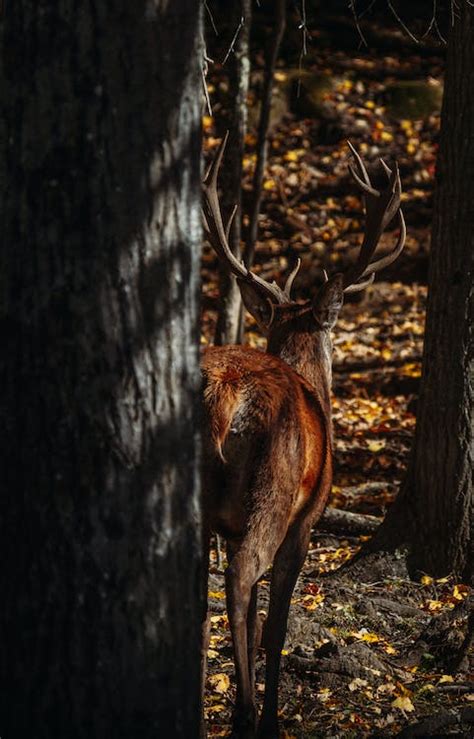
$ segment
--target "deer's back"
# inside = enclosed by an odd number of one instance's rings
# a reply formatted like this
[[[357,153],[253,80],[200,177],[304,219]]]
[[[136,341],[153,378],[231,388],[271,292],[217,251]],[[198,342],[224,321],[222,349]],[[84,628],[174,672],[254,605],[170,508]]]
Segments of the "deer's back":
[[[242,346],[209,347],[204,350],[202,360],[204,412],[204,492],[215,519],[210,524],[225,535],[237,535],[247,523],[250,512],[262,506],[264,495],[262,489],[271,479],[272,489],[272,505],[286,506],[288,525],[303,508],[314,503],[321,510],[326,501],[315,500],[323,465],[331,464],[329,427],[315,389],[278,357]]]

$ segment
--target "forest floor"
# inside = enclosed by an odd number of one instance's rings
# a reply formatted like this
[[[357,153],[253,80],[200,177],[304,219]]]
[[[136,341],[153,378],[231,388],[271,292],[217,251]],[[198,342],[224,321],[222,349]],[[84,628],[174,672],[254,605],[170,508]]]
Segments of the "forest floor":
[[[435,44],[421,51],[393,52],[396,35],[387,41],[388,50],[377,48],[349,57],[333,45],[323,29],[314,35],[321,44],[307,61],[306,70],[332,79],[319,97],[319,114],[305,117],[290,106],[277,118],[271,137],[255,270],[265,277],[279,280],[298,255],[304,262],[295,287],[299,297],[308,297],[320,281],[323,266],[330,273],[343,269],[355,258],[363,227],[363,206],[347,174],[349,136],[365,159],[374,163],[381,155],[389,163],[396,157],[400,167],[408,235],[404,255],[358,300],[345,304],[334,333],[333,419],[336,444],[334,483],[329,506],[381,518],[396,494],[406,468],[414,428],[421,363],[433,178],[439,127],[439,109],[421,113],[410,105],[404,114],[389,107],[389,91],[401,80],[439,87],[444,51]],[[465,650],[469,599],[467,586],[448,577],[436,580],[421,572],[416,582],[409,578],[404,558],[375,558],[365,570],[340,569],[359,549],[367,537],[335,533],[316,527],[308,556],[294,593],[282,665],[280,699],[282,737],[471,736],[474,708],[474,686]],[[210,581],[211,634],[206,701],[209,736],[227,736],[235,697],[231,640],[226,614],[223,575],[213,560]],[[203,304],[202,343],[212,343],[217,304],[216,259],[208,250],[203,259]],[[247,136],[244,189],[249,190],[254,161],[255,136]],[[247,315],[245,342],[264,349],[265,341]],[[211,152],[219,141],[212,118],[205,118],[206,148]],[[259,609],[267,609],[268,575],[260,581]],[[263,651],[257,663],[257,692],[264,695]],[[281,68],[276,75],[284,86],[291,74]]]

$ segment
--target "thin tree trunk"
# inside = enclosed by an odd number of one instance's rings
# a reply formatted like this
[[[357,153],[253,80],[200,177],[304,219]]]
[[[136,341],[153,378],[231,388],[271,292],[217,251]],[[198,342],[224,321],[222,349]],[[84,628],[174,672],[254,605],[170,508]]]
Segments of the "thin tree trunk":
[[[261,205],[262,187],[267,158],[268,136],[274,80],[274,76],[278,55],[286,24],[286,0],[276,0],[274,10],[274,30],[267,53],[259,123],[257,135],[257,143],[256,147],[257,157],[252,186],[252,207],[249,220],[249,228],[244,253],[244,261],[247,266],[252,266],[258,233],[258,221]]]
[[[199,727],[200,554],[196,406],[198,390],[198,283],[200,243],[200,1],[125,1],[77,3],[16,0],[5,8],[2,16],[0,130],[0,195],[3,237],[0,255],[0,415],[0,516],[2,616],[0,622],[0,734],[6,738],[194,737]]]
[[[474,388],[473,297],[474,219],[474,9],[463,1],[460,19],[455,23],[449,43],[441,128],[441,138],[437,169],[429,290],[422,376],[416,432],[409,469],[399,496],[374,540],[371,549],[408,544],[413,568],[441,576],[451,571],[468,578],[472,575],[472,551]]]
[[[234,254],[241,259],[241,224],[242,218],[241,201],[244,147],[247,130],[247,100],[250,68],[249,47],[251,20],[251,0],[241,0],[233,4],[233,17],[230,31],[234,33],[243,19],[233,51],[229,57],[229,86],[230,90],[229,107],[226,123],[230,133],[225,160],[221,175],[222,205],[225,213],[231,213],[236,204],[237,208],[229,236],[229,244]],[[215,335],[215,345],[235,344],[240,342],[241,309],[242,303],[240,293],[235,278],[219,265],[219,291],[220,303]]]

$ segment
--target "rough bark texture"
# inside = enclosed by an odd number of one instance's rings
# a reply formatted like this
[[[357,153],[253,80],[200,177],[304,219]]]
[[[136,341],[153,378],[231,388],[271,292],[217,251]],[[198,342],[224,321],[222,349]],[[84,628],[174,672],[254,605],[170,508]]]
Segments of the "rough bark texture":
[[[412,457],[403,488],[374,542],[374,547],[407,543],[410,549],[412,565],[419,570],[440,575],[453,571],[465,577],[472,576],[473,442],[474,417],[473,296],[474,223],[474,11],[467,2],[462,4],[461,16],[452,31],[449,44],[442,119],[440,149],[438,158],[426,331],[418,417]]]
[[[92,0],[88,3],[17,0],[6,5],[2,19],[0,129],[0,199],[3,214],[0,265],[0,414],[0,516],[2,616],[0,622],[0,735],[7,737],[193,737],[199,726],[199,677],[200,561],[196,400],[198,389],[198,274],[201,239],[200,216],[200,0],[171,3],[164,0]]]
[[[243,23],[228,62],[229,68],[229,86],[230,90],[229,105],[225,119],[225,127],[229,129],[230,135],[225,161],[220,179],[222,192],[221,199],[224,213],[231,213],[234,206],[238,206],[229,235],[229,244],[234,254],[240,258],[241,254],[242,188],[242,165],[247,127],[247,97],[249,85],[250,62],[249,55],[249,43],[251,20],[251,0],[241,0],[232,4],[231,38],[243,18]],[[226,270],[219,266],[219,290],[220,304],[215,336],[215,345],[242,343],[242,324],[241,320],[242,304],[240,293],[236,280]]]

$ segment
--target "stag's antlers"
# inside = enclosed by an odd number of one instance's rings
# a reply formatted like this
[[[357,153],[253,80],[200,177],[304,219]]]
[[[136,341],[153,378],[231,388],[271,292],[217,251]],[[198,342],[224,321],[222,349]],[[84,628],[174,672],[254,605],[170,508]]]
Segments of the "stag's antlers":
[[[401,184],[397,163],[392,171],[381,158],[380,162],[388,179],[387,187],[381,191],[376,190],[370,180],[367,170],[355,148],[348,142],[349,147],[355,159],[357,172],[349,164],[349,170],[352,177],[364,194],[366,214],[366,224],[365,233],[357,261],[344,275],[344,293],[355,292],[363,289],[373,281],[376,272],[392,263],[398,257],[404,246],[406,235],[405,221],[400,207],[401,195]],[[369,261],[374,254],[382,233],[396,215],[398,215],[400,230],[399,236],[394,249],[388,254],[372,262]]]
[[[228,137],[228,131],[220,144],[218,150],[205,175],[203,182],[203,194],[204,228],[209,241],[219,257],[227,266],[230,272],[236,276],[238,280],[251,283],[258,286],[263,294],[273,302],[283,304],[291,301],[290,292],[301,263],[300,258],[288,277],[283,291],[274,281],[270,283],[252,272],[241,262],[233,254],[228,242],[228,236],[236,210],[235,206],[225,227],[224,226],[218,198],[217,185],[218,174]]]
[[[343,285],[345,293],[357,292],[368,286],[374,279],[375,273],[395,261],[404,247],[406,236],[406,226],[400,205],[401,199],[401,184],[397,163],[392,171],[381,158],[380,162],[388,179],[387,186],[380,191],[373,186],[365,166],[360,156],[352,144],[348,142],[349,147],[355,159],[355,169],[349,164],[350,174],[364,195],[366,218],[365,232],[356,263],[345,272]],[[259,288],[263,295],[273,303],[285,304],[291,301],[291,289],[301,264],[300,258],[288,277],[283,291],[274,281],[270,283],[252,272],[233,254],[228,242],[229,231],[236,211],[236,206],[232,212],[225,227],[223,221],[219,203],[217,188],[217,179],[228,137],[228,131],[220,144],[218,150],[207,171],[203,181],[204,200],[203,204],[204,226],[208,238],[218,256],[239,281],[250,283]],[[398,217],[400,232],[394,249],[383,257],[370,261],[375,252],[382,233],[396,215]]]

